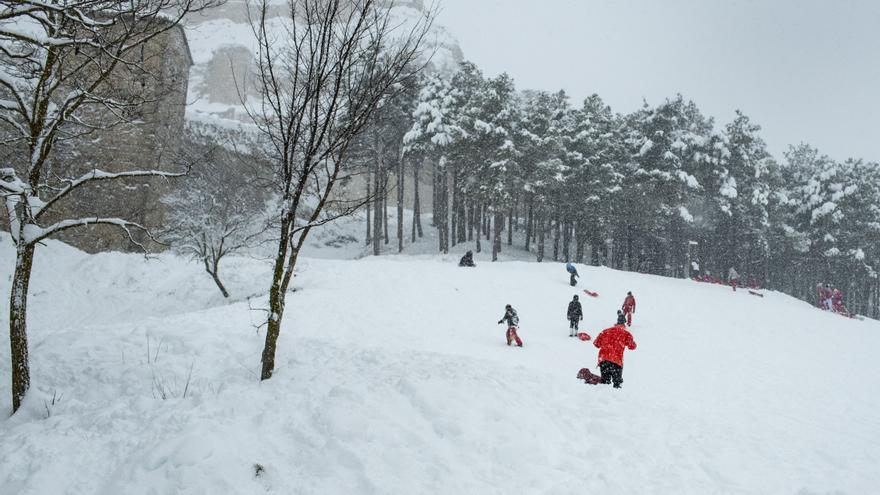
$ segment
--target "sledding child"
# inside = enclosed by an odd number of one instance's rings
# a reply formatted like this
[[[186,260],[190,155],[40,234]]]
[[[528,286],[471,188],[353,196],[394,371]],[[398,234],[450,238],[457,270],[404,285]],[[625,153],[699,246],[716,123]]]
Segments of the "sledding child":
[[[507,345],[510,346],[515,339],[518,347],[522,347],[523,344],[517,333],[517,328],[519,320],[516,310],[509,304],[506,304],[504,316],[497,322],[500,324],[506,321],[508,325],[506,336],[507,338]]]
[[[626,319],[622,311],[618,311],[617,324],[602,331],[594,341],[594,346],[599,348],[598,358],[601,375],[601,383],[605,384],[612,383],[614,388],[620,388],[622,383],[623,355],[626,348],[632,350],[636,349],[636,344],[631,333],[626,328],[625,323]]]
[[[463,267],[475,267],[475,263],[473,259],[473,254],[470,250],[465,253],[465,255],[461,258],[458,266]]]
[[[579,277],[578,273],[576,269],[575,265],[570,262],[566,264],[566,269],[570,276],[570,284],[571,286],[575,286],[577,282],[576,283],[576,278]]]
[[[567,315],[570,325],[570,337],[576,337],[578,330],[578,322],[583,319],[582,307],[577,295],[574,295],[573,300],[568,304]]]
[[[729,282],[733,289],[735,292],[738,284],[739,277],[737,271],[732,267],[730,267],[728,274],[728,276]]]
[[[632,315],[634,314],[636,307],[636,302],[633,295],[629,290],[622,306],[622,310],[626,318],[626,322],[627,326],[631,326],[632,322]]]

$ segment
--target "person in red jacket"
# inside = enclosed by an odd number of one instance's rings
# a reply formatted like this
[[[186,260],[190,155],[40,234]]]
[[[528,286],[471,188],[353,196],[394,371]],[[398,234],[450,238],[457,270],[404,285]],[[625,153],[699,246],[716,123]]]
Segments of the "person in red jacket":
[[[625,348],[632,350],[636,349],[636,344],[631,333],[626,328],[625,323],[626,319],[623,313],[618,311],[617,324],[602,331],[594,341],[595,347],[599,348],[598,358],[601,375],[601,383],[605,384],[612,383],[614,388],[620,388],[622,383],[623,355]]]
[[[631,326],[632,322],[632,315],[634,314],[636,307],[636,302],[633,295],[632,296],[632,291],[628,292],[622,307],[623,312],[626,317],[626,322],[627,326]]]

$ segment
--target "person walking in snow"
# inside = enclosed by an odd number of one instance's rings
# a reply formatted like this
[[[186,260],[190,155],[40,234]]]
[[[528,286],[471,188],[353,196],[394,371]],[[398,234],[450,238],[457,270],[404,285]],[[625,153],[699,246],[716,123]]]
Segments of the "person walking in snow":
[[[583,319],[582,307],[577,295],[574,295],[573,300],[568,304],[567,315],[570,325],[570,337],[575,337],[577,334],[579,321]]]
[[[631,333],[626,328],[625,323],[626,319],[622,311],[618,311],[617,324],[600,332],[594,341],[594,346],[599,349],[598,359],[601,376],[601,383],[605,384],[612,383],[614,388],[619,388],[623,382],[622,374],[623,368],[623,356],[625,349],[636,350],[636,344]]]
[[[507,345],[510,346],[514,340],[516,342],[518,347],[522,347],[523,343],[518,335],[517,330],[519,319],[516,310],[508,303],[505,308],[505,313],[501,320],[498,321],[498,324],[503,324],[506,320],[508,327],[506,335],[507,339]]]
[[[737,272],[736,271],[733,267],[730,267],[728,274],[729,282],[733,289],[733,291],[736,291],[737,286],[739,277]]]
[[[568,262],[566,266],[566,270],[570,275],[570,285],[575,286],[577,282],[576,279],[579,276],[577,271],[575,265],[570,262]]]
[[[475,263],[473,259],[473,252],[469,250],[465,254],[460,260],[458,267],[475,267]]]
[[[627,326],[631,326],[632,322],[632,315],[634,314],[636,307],[636,302],[634,297],[629,290],[622,306],[622,310],[626,318],[626,322]]]

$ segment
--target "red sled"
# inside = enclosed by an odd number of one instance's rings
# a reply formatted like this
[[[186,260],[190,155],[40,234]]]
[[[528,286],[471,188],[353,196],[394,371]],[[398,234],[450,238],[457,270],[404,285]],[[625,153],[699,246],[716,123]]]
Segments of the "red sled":
[[[583,341],[589,341],[591,338],[589,334],[582,332],[577,334],[578,338]]]
[[[599,297],[599,293],[597,292],[592,292],[588,290],[584,290],[583,292],[592,297]]]
[[[577,379],[581,379],[585,381],[586,384],[596,385],[600,383],[601,377],[590,372],[589,368],[582,368],[577,375]]]

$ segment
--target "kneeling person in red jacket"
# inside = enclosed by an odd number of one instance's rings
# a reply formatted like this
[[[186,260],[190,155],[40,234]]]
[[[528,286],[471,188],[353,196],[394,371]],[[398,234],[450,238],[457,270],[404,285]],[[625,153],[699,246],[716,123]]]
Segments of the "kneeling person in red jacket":
[[[619,388],[622,383],[623,354],[626,347],[631,350],[636,349],[636,344],[631,333],[626,328],[626,319],[622,311],[618,311],[617,324],[602,331],[594,341],[594,346],[600,349],[598,357],[601,376],[601,383],[607,384],[613,382],[613,388]]]

